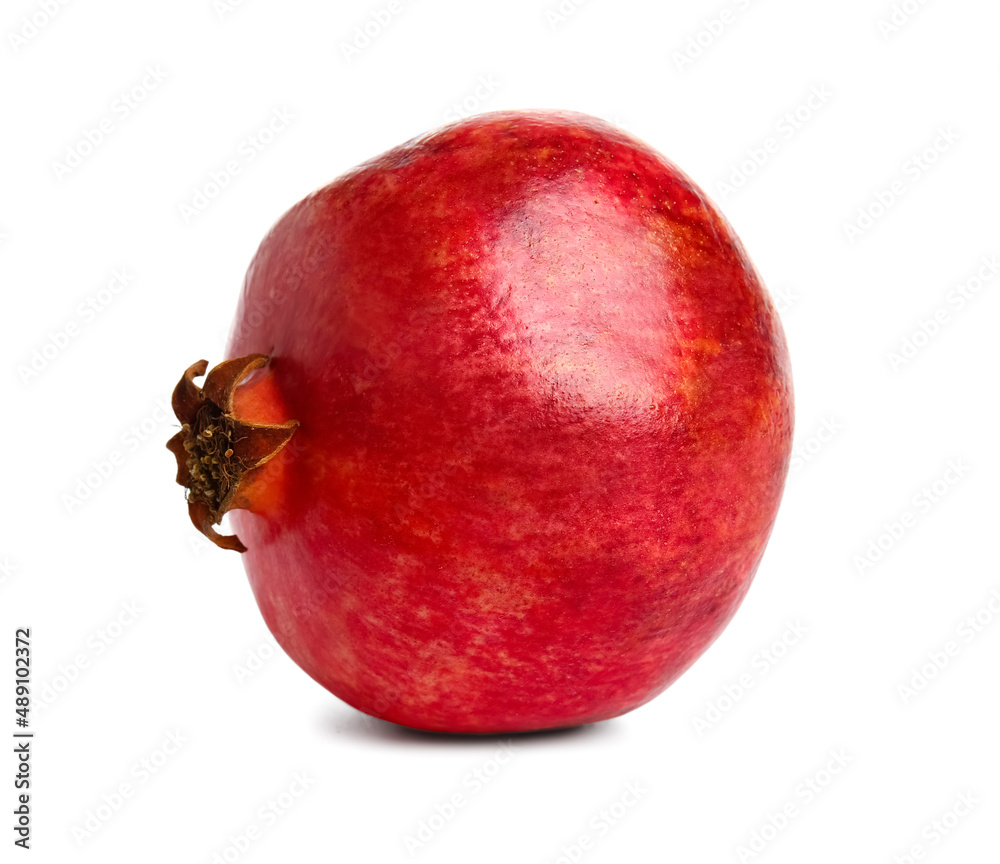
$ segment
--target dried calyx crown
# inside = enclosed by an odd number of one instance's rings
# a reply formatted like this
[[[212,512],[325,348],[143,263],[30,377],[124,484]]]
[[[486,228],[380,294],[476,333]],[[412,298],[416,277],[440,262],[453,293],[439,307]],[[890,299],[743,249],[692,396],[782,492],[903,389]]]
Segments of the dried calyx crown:
[[[233,417],[234,390],[251,372],[266,365],[269,359],[267,355],[254,354],[220,363],[208,373],[201,388],[193,380],[205,374],[208,364],[202,359],[187,369],[173,392],[172,405],[182,429],[166,444],[178,461],[177,483],[186,488],[189,514],[196,528],[220,547],[245,552],[246,548],[236,535],[221,536],[214,528],[228,510],[249,507],[246,491],[260,469],[288,443],[299,423],[293,420],[282,424],[253,423]]]

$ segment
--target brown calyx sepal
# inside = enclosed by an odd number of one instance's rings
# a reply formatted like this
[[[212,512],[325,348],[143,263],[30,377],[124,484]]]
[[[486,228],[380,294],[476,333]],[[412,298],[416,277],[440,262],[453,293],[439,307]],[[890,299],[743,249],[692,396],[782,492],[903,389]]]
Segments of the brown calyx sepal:
[[[258,471],[288,443],[299,423],[293,420],[282,424],[259,424],[233,417],[234,393],[238,385],[254,370],[265,366],[269,359],[267,355],[254,354],[220,363],[209,372],[201,388],[193,380],[205,374],[208,364],[202,359],[187,369],[175,389],[172,398],[172,408],[182,425],[180,431],[166,444],[178,461],[177,483],[186,488],[189,513],[194,526],[219,547],[243,552],[247,549],[235,535],[221,535],[214,529],[228,510],[248,507],[247,497],[244,493]]]

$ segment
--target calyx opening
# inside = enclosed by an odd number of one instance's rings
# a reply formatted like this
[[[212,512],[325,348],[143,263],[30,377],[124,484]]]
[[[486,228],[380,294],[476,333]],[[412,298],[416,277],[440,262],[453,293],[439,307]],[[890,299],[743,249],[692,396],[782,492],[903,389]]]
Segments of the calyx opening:
[[[288,443],[299,424],[294,420],[281,424],[254,423],[233,416],[234,391],[251,372],[269,363],[268,355],[254,354],[220,363],[208,373],[201,388],[193,380],[206,374],[207,361],[198,361],[185,371],[173,393],[172,406],[182,428],[166,445],[178,460],[177,483],[185,487],[190,518],[197,529],[221,548],[244,552],[246,548],[236,535],[220,535],[214,528],[228,510],[248,507],[250,502],[245,492],[260,469]]]

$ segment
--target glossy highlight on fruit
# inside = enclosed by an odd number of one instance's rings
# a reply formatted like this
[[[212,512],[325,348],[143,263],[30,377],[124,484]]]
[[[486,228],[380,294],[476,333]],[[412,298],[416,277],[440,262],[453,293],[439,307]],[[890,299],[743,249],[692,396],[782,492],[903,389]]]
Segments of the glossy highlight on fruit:
[[[746,594],[774,523],[789,462],[793,417],[790,364],[778,316],[741,243],[696,185],[656,151],[601,120],[565,112],[501,112],[477,116],[418,138],[357,167],[292,207],[266,235],[248,270],[227,351],[229,375],[193,384],[206,368],[196,363],[181,381],[181,408],[210,419],[186,424],[173,448],[184,478],[224,476],[229,496],[188,491],[193,521],[209,534],[228,509],[237,535],[223,544],[241,548],[251,586],[267,625],[286,652],[314,679],[351,705],[378,718],[425,730],[495,733],[569,726],[612,718],[646,703],[673,682],[717,637]],[[208,428],[231,430],[233,447],[204,444]]]

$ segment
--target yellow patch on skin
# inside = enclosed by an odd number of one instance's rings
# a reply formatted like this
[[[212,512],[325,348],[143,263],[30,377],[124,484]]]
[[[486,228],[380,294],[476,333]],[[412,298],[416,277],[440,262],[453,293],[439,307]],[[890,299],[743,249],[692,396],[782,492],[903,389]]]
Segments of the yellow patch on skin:
[[[678,377],[673,383],[674,392],[683,399],[684,405],[683,409],[685,414],[690,415],[694,414],[705,390],[704,381],[702,377],[700,368],[696,360],[688,355],[684,355],[679,364],[681,368]]]
[[[702,337],[694,339],[681,341],[679,343],[687,350],[704,354],[716,355],[722,352],[722,347],[718,340]]]

